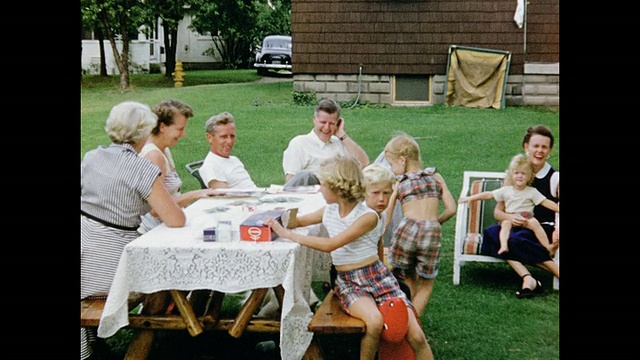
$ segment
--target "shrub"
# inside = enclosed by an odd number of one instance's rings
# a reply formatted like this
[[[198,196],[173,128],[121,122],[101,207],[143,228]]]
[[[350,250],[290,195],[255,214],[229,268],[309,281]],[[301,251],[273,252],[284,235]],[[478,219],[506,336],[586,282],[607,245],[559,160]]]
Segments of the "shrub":
[[[160,64],[154,63],[150,63],[149,66],[149,73],[152,74],[159,74],[161,73],[161,69]]]
[[[308,91],[304,92],[294,91],[292,94],[294,104],[299,105],[307,106],[311,105],[315,105],[317,103],[316,92],[314,91]]]

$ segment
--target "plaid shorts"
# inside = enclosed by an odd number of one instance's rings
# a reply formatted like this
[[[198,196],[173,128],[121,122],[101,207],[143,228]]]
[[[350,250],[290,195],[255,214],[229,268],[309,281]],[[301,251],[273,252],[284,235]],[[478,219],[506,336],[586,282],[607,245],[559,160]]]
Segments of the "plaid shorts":
[[[389,255],[388,261],[394,269],[407,270],[415,267],[417,274],[422,277],[428,279],[436,278],[438,274],[441,244],[441,224],[437,221],[428,221],[411,219],[405,217],[400,222],[395,230]]]
[[[350,306],[357,300],[362,297],[370,297],[379,304],[389,299],[396,298],[401,298],[409,307],[413,308],[413,306],[399,286],[395,277],[382,261],[379,260],[371,264],[357,269],[346,271],[338,271],[334,289],[340,301],[342,309],[348,314]]]

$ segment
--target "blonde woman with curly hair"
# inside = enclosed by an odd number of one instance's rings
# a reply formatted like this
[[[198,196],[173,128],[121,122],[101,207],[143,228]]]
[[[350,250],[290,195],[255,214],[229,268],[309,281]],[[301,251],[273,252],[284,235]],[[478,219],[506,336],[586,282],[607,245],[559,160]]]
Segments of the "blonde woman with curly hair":
[[[264,222],[273,228],[278,235],[314,249],[330,253],[337,272],[334,290],[344,311],[349,314],[364,321],[367,326],[360,345],[360,359],[375,359],[384,323],[384,319],[377,305],[389,299],[400,298],[412,312],[413,305],[400,288],[396,279],[378,255],[378,244],[384,228],[384,222],[376,211],[368,206],[364,200],[366,189],[362,169],[358,161],[354,157],[341,155],[324,160],[317,171],[322,193],[328,205],[296,219],[298,227],[322,223],[329,234],[329,238],[302,235],[284,227],[272,218]],[[433,359],[433,355],[424,333],[416,317],[408,315],[409,327],[405,336],[415,354],[415,359]]]

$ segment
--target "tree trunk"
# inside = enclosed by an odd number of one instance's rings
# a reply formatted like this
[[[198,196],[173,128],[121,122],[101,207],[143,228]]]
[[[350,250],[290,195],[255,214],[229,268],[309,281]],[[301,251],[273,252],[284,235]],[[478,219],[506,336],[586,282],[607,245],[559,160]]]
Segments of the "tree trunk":
[[[125,31],[122,37],[122,43],[123,47],[122,54],[120,61],[118,62],[118,66],[120,70],[120,91],[124,91],[129,89],[130,85],[129,64],[129,38]]]
[[[95,31],[99,42],[100,58],[100,68],[99,75],[104,77],[108,76],[107,72],[106,61],[106,55],[105,51],[104,42],[105,39],[104,34],[100,27],[101,26],[97,26]]]
[[[171,53],[173,54],[173,58],[174,70],[175,68],[175,63],[180,59],[177,59],[177,55],[178,35],[178,31],[177,27],[171,30],[171,41],[170,45],[171,49]]]
[[[129,79],[129,37],[127,33],[126,18],[121,18],[120,26],[122,37],[122,55],[118,50],[113,32],[110,29],[109,22],[105,12],[100,12],[99,17],[111,45],[116,63],[120,72],[120,81],[119,88],[121,92],[129,89],[130,80]]]
[[[163,20],[162,26],[164,31],[163,31],[165,50],[165,76],[171,78],[172,74],[175,70],[175,65],[176,59],[175,52],[175,48],[172,43],[176,41],[177,33],[177,29],[174,34],[169,28],[169,24]]]

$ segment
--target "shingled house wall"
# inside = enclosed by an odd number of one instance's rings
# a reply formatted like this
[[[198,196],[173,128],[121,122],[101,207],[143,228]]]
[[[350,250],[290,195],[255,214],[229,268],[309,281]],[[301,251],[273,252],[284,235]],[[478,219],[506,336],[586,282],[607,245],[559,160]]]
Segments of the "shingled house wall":
[[[526,25],[519,29],[514,20],[517,0],[483,0],[471,1],[449,0],[292,0],[291,25],[293,48],[294,91],[315,91],[318,97],[328,97],[341,101],[354,101],[360,89],[359,102],[392,103],[392,78],[396,75],[419,75],[432,76],[431,103],[443,103],[449,45],[455,45],[509,51],[511,55],[511,64],[507,82],[506,105],[535,105],[553,107],[559,105],[559,0],[537,0],[528,4]]]

